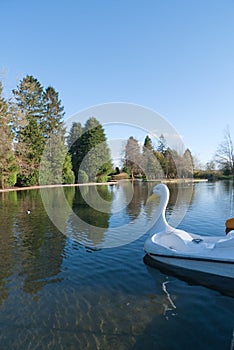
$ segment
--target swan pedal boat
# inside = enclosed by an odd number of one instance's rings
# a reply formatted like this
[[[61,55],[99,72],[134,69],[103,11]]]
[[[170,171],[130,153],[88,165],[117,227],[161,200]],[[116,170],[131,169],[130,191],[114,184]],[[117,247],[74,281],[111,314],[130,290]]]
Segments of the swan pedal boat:
[[[155,186],[153,192],[160,197],[160,201],[159,206],[160,214],[154,228],[156,232],[149,236],[145,242],[144,249],[149,256],[157,262],[166,266],[173,267],[210,274],[216,276],[220,276],[233,279],[234,277],[234,230],[229,231],[228,235],[218,236],[205,236],[191,233],[172,227],[167,223],[165,215],[166,209],[169,199],[169,188],[164,184],[159,184]]]

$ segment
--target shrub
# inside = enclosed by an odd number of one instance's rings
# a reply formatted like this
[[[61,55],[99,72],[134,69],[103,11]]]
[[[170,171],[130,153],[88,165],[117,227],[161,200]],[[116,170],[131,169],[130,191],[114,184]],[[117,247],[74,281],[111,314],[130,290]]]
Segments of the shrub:
[[[8,181],[9,186],[12,187],[16,184],[17,178],[17,173],[14,173],[10,175]]]
[[[96,181],[99,183],[107,182],[108,180],[108,176],[105,174],[97,176]]]
[[[74,184],[75,180],[75,176],[73,171],[72,170],[63,175],[63,183],[68,184]]]
[[[80,170],[78,174],[78,182],[81,183],[87,183],[89,182],[89,178],[87,174],[84,170]]]

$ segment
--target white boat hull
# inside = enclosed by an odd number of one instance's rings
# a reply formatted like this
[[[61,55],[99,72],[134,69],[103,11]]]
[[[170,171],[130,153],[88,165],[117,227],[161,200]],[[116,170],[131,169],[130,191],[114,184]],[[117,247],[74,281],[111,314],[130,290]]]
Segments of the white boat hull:
[[[234,246],[233,231],[223,239],[223,237],[204,237],[197,235],[191,235],[190,233],[191,241],[186,241],[180,237],[188,233],[176,229],[175,233],[165,234],[167,233],[159,233],[147,238],[144,248],[145,252],[153,259],[160,263],[175,267],[192,271],[196,271],[218,276],[234,279]]]
[[[151,258],[162,264],[169,265],[173,267],[185,269],[187,270],[200,272],[229,278],[234,278],[234,262],[217,261],[213,260],[205,259],[200,259],[189,257],[169,256],[164,256],[158,255],[153,253],[153,254],[147,253]]]
[[[216,274],[210,273],[212,269],[205,269],[205,273],[201,268],[199,272],[198,265],[194,266],[195,270],[191,270],[192,263],[189,267],[186,263],[184,268],[182,263],[180,266],[171,264],[171,260],[161,259],[162,261],[157,260],[157,256],[151,256],[147,253],[144,258],[144,261],[148,266],[159,269],[162,273],[173,276],[193,285],[199,285],[218,291],[222,294],[229,296],[234,297],[234,279],[232,278],[223,276],[223,273],[221,276]],[[151,272],[151,269],[148,270]]]

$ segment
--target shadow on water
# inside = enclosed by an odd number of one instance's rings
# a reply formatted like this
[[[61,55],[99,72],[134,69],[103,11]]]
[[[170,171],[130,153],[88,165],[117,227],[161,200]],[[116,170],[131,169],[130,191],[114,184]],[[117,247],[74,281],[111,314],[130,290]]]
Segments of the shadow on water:
[[[215,286],[206,282],[202,283],[193,276],[183,276],[157,265],[153,262],[148,260],[148,256],[143,257],[149,274],[157,287],[159,280],[165,280],[162,284],[162,290],[167,298],[168,304],[162,318],[154,317],[141,334],[136,339],[133,350],[148,349],[170,350],[187,349],[191,347],[195,349],[218,350],[222,349],[233,350],[234,338],[233,322],[226,323],[223,321],[233,315],[232,299],[222,294],[231,292],[231,290],[224,290],[227,288],[215,288]],[[216,291],[220,292],[217,295]]]
[[[191,285],[200,285],[219,292],[224,295],[229,296],[234,298],[234,280],[230,278],[226,278],[221,276],[215,276],[208,274],[200,272],[194,271],[190,271],[186,269],[173,267],[156,261],[149,256],[150,255],[145,255],[144,259],[144,263],[151,267],[158,269],[163,273],[180,279]]]

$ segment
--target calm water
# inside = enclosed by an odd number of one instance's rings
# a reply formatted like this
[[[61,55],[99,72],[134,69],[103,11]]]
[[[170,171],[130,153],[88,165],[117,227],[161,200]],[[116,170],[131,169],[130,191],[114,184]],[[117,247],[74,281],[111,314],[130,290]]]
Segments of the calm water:
[[[234,322],[234,298],[218,288],[214,289],[164,273],[145,264],[143,247],[147,231],[155,220],[155,209],[159,199],[150,196],[153,184],[136,183],[133,187],[129,182],[117,186],[75,188],[71,187],[64,188],[66,204],[60,189],[46,189],[41,194],[39,190],[0,193],[0,349],[57,349],[148,349],[167,350],[191,348],[195,349],[230,350],[233,338]],[[179,224],[179,227],[190,231],[210,235],[224,233],[226,219],[233,215],[233,185],[230,181],[189,185],[170,185],[171,197],[167,212],[168,219]],[[32,214],[26,214],[29,207]]]

